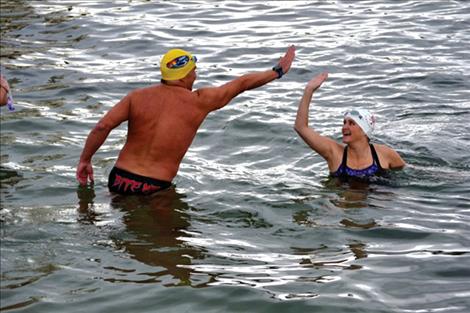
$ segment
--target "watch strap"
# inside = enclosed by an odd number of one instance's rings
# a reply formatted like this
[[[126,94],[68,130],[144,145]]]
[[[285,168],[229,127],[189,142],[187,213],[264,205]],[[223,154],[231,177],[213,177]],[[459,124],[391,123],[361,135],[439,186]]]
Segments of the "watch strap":
[[[278,64],[271,69],[276,72],[278,75],[277,79],[278,77],[278,79],[282,77],[285,73],[283,71],[282,66],[281,68],[280,64]]]

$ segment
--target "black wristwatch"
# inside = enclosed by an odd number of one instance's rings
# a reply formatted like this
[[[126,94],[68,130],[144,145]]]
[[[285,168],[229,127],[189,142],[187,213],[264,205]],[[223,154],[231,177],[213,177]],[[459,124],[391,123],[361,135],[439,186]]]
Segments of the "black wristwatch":
[[[285,73],[283,71],[282,66],[281,68],[280,64],[278,64],[271,69],[276,72],[278,75],[278,79],[282,77]]]

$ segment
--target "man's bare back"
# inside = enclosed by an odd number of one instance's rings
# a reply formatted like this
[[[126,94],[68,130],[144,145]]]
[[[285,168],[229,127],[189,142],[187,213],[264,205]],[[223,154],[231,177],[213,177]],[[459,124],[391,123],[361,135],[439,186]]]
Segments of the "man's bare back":
[[[291,45],[274,69],[242,75],[221,86],[204,88],[192,91],[193,84],[196,79],[196,59],[186,51],[177,49],[171,50],[162,58],[161,67],[163,80],[160,84],[132,91],[111,109],[97,124],[89,134],[77,168],[77,179],[81,185],[85,185],[88,180],[93,181],[93,171],[91,159],[113,129],[123,122],[128,121],[128,133],[126,142],[114,167],[130,175],[125,179],[119,176],[119,183],[113,183],[111,179],[114,169],[110,175],[110,190],[112,185],[124,184],[125,191],[140,192],[142,188],[153,191],[152,184],[163,182],[166,187],[176,175],[181,162],[192,142],[198,129],[208,113],[223,107],[239,94],[245,91],[259,87],[281,76],[289,71],[295,55],[295,48]],[[173,55],[169,60],[167,55]]]
[[[184,88],[164,85],[159,85],[134,91],[127,97],[126,104],[129,108],[128,137],[116,163],[117,167],[137,174],[163,180],[170,181],[176,176],[180,163],[191,144],[199,127],[209,112],[208,110],[198,104],[197,94]]]

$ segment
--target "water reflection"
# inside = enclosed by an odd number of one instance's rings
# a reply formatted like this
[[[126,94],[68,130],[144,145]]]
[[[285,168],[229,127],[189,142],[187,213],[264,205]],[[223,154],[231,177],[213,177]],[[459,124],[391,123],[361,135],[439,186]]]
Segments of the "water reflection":
[[[370,183],[365,181],[359,180],[351,180],[347,182],[343,182],[337,178],[332,177],[327,180],[323,182],[324,187],[330,194],[332,191],[335,196],[330,200],[332,204],[339,208],[345,209],[360,208],[364,208],[368,206],[368,195],[374,190]]]
[[[79,187],[77,191],[77,195],[79,200],[78,214],[78,222],[84,224],[96,224],[99,219],[99,214],[93,209],[94,199],[96,195],[93,187],[89,186],[84,187]]]
[[[347,244],[343,247],[339,249],[336,247],[324,244],[320,250],[315,253],[313,259],[311,254],[307,261],[304,260],[301,264],[310,264],[318,268],[328,269],[332,267],[338,267],[344,269],[355,270],[360,269],[363,267],[357,264],[353,264],[354,261],[368,257],[366,244],[357,239],[349,238]],[[366,230],[379,226],[373,219],[366,222],[358,222],[347,217],[340,219],[339,224],[351,230]],[[319,229],[324,229],[325,224],[320,226],[321,222],[317,223],[314,218],[310,216],[309,212],[303,211],[294,213],[293,220],[298,224],[309,227],[314,227]]]
[[[344,181],[334,177],[329,177],[321,182],[323,187],[321,191],[328,195],[329,195],[330,201],[335,207],[342,209],[358,209],[370,207],[374,207],[375,205],[372,199],[379,197],[391,200],[396,199],[397,195],[395,190],[410,179],[408,174],[405,173],[395,172],[386,174],[386,175],[374,177],[366,181],[358,179],[359,180],[352,179]]]
[[[203,252],[187,244],[182,238],[189,237],[190,218],[186,211],[190,208],[187,203],[182,200],[184,196],[176,192],[174,187],[152,196],[114,196],[110,203],[112,208],[123,213],[122,220],[125,226],[125,231],[110,236],[118,250],[125,253],[133,259],[152,267],[161,267],[165,269],[149,272],[147,268],[144,273],[137,273],[140,278],[134,279],[123,278],[128,272],[130,276],[137,274],[133,272],[141,270],[126,270],[120,269],[116,266],[105,268],[119,273],[112,278],[107,278],[106,281],[115,282],[162,283],[166,287],[183,285],[195,287],[205,287],[208,282],[196,282],[192,277],[191,262],[195,259],[201,259],[205,256]],[[80,217],[80,223],[94,223],[101,218],[91,209],[95,195],[93,188],[80,188],[78,192]],[[151,278],[142,279],[143,275]]]
[[[302,262],[303,265],[309,264],[321,269],[329,269],[333,267],[343,270],[358,270],[362,269],[362,265],[356,264],[356,260],[368,258],[367,246],[367,242],[362,242],[356,234],[369,231],[380,226],[370,214],[369,208],[373,207],[374,197],[378,194],[384,193],[378,186],[372,183],[358,180],[343,182],[336,178],[329,178],[321,182],[323,187],[321,191],[325,196],[323,199],[312,199],[308,208],[301,210],[297,210],[293,215],[293,221],[297,224],[309,228],[314,228],[320,231],[333,228],[342,227],[346,230],[349,235],[346,242],[339,250],[334,240],[329,245],[327,240],[324,241],[324,245],[322,250],[316,253],[314,257]],[[321,208],[327,209],[324,213]],[[317,209],[323,212],[319,214]]]
[[[0,212],[2,212],[4,208],[4,201],[12,197],[14,193],[13,187],[20,182],[23,178],[22,174],[13,169],[10,169],[6,167],[0,166],[0,195],[1,199],[0,204]],[[0,217],[0,220],[2,220],[2,217]]]
[[[0,188],[2,188],[6,185],[11,186],[17,184],[22,178],[22,174],[16,171],[17,170],[10,169],[6,167],[0,166]]]

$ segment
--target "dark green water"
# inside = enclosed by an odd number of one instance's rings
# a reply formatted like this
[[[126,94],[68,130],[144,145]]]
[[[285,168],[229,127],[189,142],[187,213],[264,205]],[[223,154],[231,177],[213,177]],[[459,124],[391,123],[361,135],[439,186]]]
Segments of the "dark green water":
[[[18,111],[1,110],[1,261],[0,310],[6,312],[466,312],[470,311],[470,107],[470,3],[466,1],[236,1],[224,2],[202,1],[1,1],[1,70],[10,82]],[[77,188],[75,168],[87,134],[102,115],[130,90],[160,81],[158,65],[163,53],[176,46],[193,52],[199,58],[197,87],[223,83],[240,74],[272,67],[290,43],[297,45],[297,57],[288,75],[261,88],[244,93],[204,122],[174,181],[176,188],[151,198],[113,197],[106,189],[107,176],[126,137],[126,124],[113,131],[94,159],[96,185],[92,188]],[[296,108],[306,82],[315,74],[328,70],[331,76],[315,96],[310,116],[312,124],[322,133],[339,140],[344,110],[355,105],[368,107],[378,115],[375,142],[388,144],[398,150],[408,164],[406,169],[369,185],[338,185],[328,178],[326,163],[303,143],[293,130]]]

